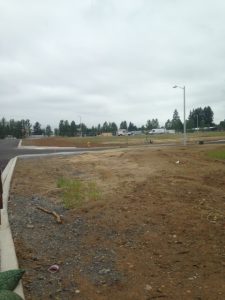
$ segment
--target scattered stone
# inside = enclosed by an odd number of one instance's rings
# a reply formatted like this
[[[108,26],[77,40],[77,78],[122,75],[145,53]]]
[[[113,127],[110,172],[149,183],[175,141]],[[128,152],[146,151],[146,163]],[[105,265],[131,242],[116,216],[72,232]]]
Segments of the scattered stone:
[[[193,276],[188,278],[189,280],[193,280],[197,279],[197,276],[195,275]]]
[[[30,224],[29,225],[28,223],[26,227],[30,229],[33,229],[34,227],[34,225]]]
[[[38,258],[35,256],[33,256],[32,259],[34,261],[38,261]]]
[[[152,286],[148,284],[145,286],[145,290],[147,291],[151,291],[152,290]]]
[[[111,270],[109,269],[103,268],[105,269],[101,269],[99,272],[100,275],[104,275],[109,273]]]
[[[131,269],[135,267],[134,266],[133,264],[127,264],[129,265],[129,269],[130,267]]]

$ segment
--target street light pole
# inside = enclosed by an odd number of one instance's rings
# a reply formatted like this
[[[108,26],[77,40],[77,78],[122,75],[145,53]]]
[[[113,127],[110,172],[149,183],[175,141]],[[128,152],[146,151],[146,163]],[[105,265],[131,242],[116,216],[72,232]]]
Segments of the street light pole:
[[[183,87],[179,86],[175,85],[175,86],[172,87],[175,88],[179,88],[183,89],[183,106],[184,122],[183,137],[183,143],[185,147],[187,142],[186,127],[186,89],[184,85]]]
[[[183,93],[184,101],[184,146],[186,146],[187,139],[186,132],[186,93],[185,86],[183,87],[183,91],[184,95]]]

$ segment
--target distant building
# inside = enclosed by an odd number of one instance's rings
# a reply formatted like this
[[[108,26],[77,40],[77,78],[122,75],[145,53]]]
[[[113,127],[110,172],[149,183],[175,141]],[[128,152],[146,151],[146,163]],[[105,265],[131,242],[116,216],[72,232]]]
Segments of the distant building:
[[[100,135],[102,136],[106,136],[104,137],[108,136],[112,136],[112,133],[110,132],[104,132]]]

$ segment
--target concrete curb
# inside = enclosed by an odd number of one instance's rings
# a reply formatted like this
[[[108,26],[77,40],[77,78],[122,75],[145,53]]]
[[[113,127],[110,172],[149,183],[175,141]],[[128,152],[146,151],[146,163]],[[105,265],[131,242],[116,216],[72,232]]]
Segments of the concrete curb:
[[[47,149],[52,150],[68,150],[73,149],[71,150],[79,149],[76,147],[58,147],[42,146],[18,146],[19,149],[26,149],[41,150],[49,150]]]
[[[20,148],[22,144],[22,140],[21,138],[17,147],[18,148]]]
[[[2,175],[3,189],[3,208],[1,211],[1,221],[2,223],[0,227],[0,238],[1,260],[1,265],[0,267],[1,271],[5,271],[13,269],[18,269],[18,263],[15,250],[14,244],[10,227],[8,219],[8,200],[11,180],[16,163],[18,157],[14,157],[16,158],[11,159],[4,170]],[[23,290],[22,283],[20,282],[15,290],[15,292],[19,295],[25,300]]]
[[[19,149],[26,149],[41,150],[67,150],[74,149],[74,150],[78,148],[76,147],[64,147],[48,146],[22,146],[22,139],[20,139],[20,141],[17,147]]]

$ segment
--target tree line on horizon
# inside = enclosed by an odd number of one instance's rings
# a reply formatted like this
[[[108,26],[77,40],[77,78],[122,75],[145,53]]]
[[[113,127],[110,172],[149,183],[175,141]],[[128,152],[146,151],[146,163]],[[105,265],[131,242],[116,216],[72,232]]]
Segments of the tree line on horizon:
[[[131,122],[128,123],[126,120],[122,121],[119,126],[119,128],[115,122],[109,122],[105,121],[102,125],[93,126],[89,128],[83,123],[77,125],[74,120],[70,122],[67,120],[60,120],[58,127],[53,129],[49,124],[44,129],[38,121],[32,125],[29,119],[17,121],[13,119],[7,120],[3,117],[0,121],[0,138],[4,138],[8,136],[12,136],[17,138],[21,138],[32,135],[41,135],[52,136],[50,135],[74,137],[75,136],[95,136],[104,133],[111,133],[115,136],[118,129],[125,129],[128,131],[138,131],[147,132],[153,129],[160,128],[159,121],[157,118],[147,120],[146,124],[138,127]],[[225,130],[225,119],[217,125],[213,122],[214,114],[210,106],[202,108],[200,107],[190,111],[188,118],[186,121],[187,131],[197,127],[201,128],[214,126],[221,130]],[[178,112],[175,108],[172,118],[167,120],[164,127],[169,130],[172,129],[178,132],[183,131],[183,125]]]

